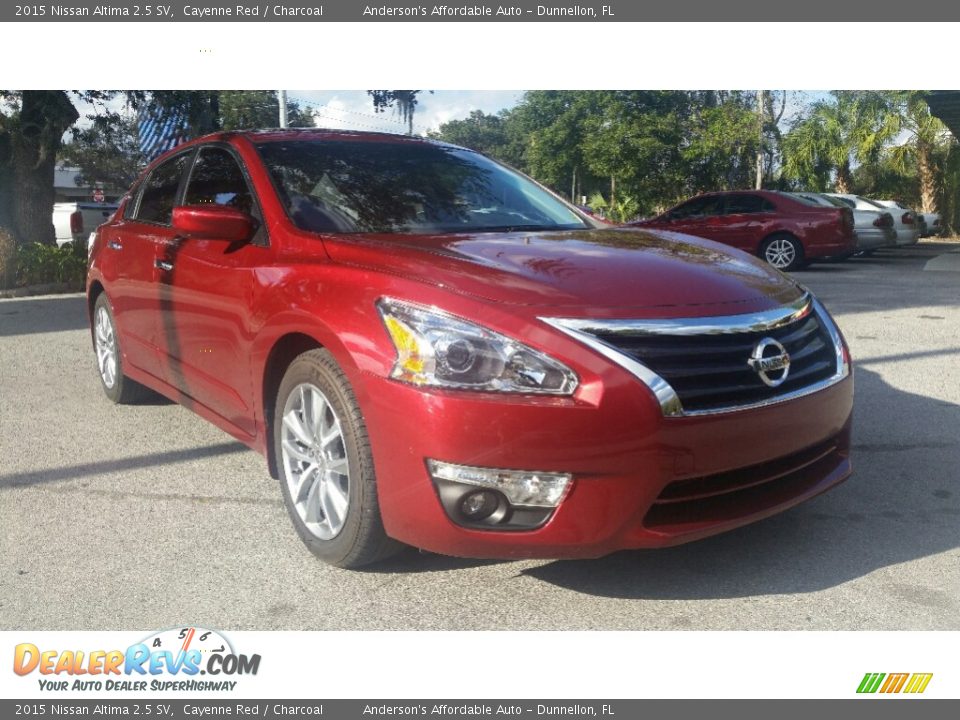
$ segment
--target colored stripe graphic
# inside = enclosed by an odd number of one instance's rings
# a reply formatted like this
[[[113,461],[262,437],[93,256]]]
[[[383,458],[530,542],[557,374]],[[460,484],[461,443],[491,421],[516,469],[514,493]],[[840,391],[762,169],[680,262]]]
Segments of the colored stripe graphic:
[[[856,692],[859,693],[875,693],[880,686],[880,684],[885,677],[885,673],[866,673]]]
[[[896,693],[900,692],[909,677],[909,673],[890,673],[880,689],[880,693]]]
[[[923,693],[932,678],[933,674],[931,673],[914,673],[904,691],[906,693]]]
[[[892,673],[888,675],[883,673],[866,673],[856,691],[860,694],[870,694],[875,693],[890,694],[905,693],[916,694],[923,693],[933,677],[933,673]]]

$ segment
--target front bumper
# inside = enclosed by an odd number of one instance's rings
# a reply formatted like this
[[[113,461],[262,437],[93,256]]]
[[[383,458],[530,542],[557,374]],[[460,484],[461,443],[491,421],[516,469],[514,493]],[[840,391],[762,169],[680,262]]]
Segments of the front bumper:
[[[557,558],[598,557],[620,549],[669,546],[712,535],[770,516],[824,491],[845,479],[850,473],[849,450],[852,376],[809,396],[761,408],[708,416],[664,418],[650,391],[620,369],[601,362],[597,379],[585,379],[574,398],[532,398],[422,390],[366,373],[356,379],[357,395],[366,418],[376,467],[380,508],[387,534],[403,542],[442,554],[490,558]],[[467,529],[453,522],[444,511],[425,465],[428,458],[471,466],[573,473],[573,487],[549,521],[539,529],[519,531]]]

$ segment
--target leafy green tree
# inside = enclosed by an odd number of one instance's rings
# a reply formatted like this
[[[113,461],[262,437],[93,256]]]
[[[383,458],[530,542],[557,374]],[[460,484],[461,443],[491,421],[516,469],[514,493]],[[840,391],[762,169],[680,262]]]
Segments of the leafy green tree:
[[[685,122],[684,135],[687,141],[682,144],[680,151],[686,177],[682,193],[689,195],[711,190],[743,189],[750,186],[759,143],[758,120],[751,98],[745,93],[725,93],[721,99],[708,104],[696,102]],[[772,164],[777,145],[775,139],[768,146],[768,162]]]
[[[609,202],[613,207],[617,205],[618,187],[623,192],[636,192],[640,197],[648,200],[653,195],[658,195],[664,190],[676,192],[678,176],[675,172],[681,140],[681,125],[675,102],[678,98],[667,93],[640,91],[609,92],[603,91],[594,96],[591,111],[583,122],[584,137],[583,148],[585,164],[595,174],[609,179]],[[656,188],[650,182],[655,176]]]
[[[531,91],[526,93],[520,104],[510,113],[508,121],[513,127],[507,130],[521,139],[522,146],[520,166],[536,178],[573,200],[595,189],[595,176],[588,171],[585,158],[586,119],[597,112],[596,102],[600,98],[596,91]]]
[[[454,120],[441,124],[438,130],[429,132],[428,137],[466,147],[494,157],[500,157],[502,151],[508,144],[508,139],[504,114],[486,114],[480,110],[472,110],[468,117],[461,120]]]
[[[81,170],[77,179],[80,184],[91,186],[100,183],[120,190],[128,188],[136,179],[146,163],[146,159],[141,152],[136,120],[130,112],[114,115],[97,115],[88,127],[72,129],[72,139],[62,147],[59,158],[63,162]]]
[[[898,117],[888,98],[881,93],[854,91],[833,91],[831,99],[815,102],[807,113],[799,118],[783,139],[784,175],[811,189],[825,190],[832,174],[836,190],[843,193],[852,192],[852,167],[854,163],[874,163],[888,142],[897,134],[899,125]]]

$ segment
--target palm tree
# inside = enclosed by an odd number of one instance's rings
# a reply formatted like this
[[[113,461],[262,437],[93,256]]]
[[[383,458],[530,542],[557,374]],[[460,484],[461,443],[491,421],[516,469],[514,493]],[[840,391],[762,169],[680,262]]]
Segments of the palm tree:
[[[815,189],[825,190],[831,173],[834,177],[836,190],[844,194],[852,191],[852,164],[874,161],[889,141],[896,135],[899,125],[898,116],[890,106],[889,99],[880,93],[853,91],[833,91],[831,101],[819,101],[813,104],[808,113],[795,122],[790,132],[784,137],[783,146],[784,163],[783,174]]]
[[[937,188],[940,171],[935,160],[935,154],[949,144],[950,135],[944,124],[930,113],[929,107],[920,92],[913,91],[895,94],[892,98],[899,108],[898,118],[900,130],[909,134],[909,139],[904,143],[890,149],[890,159],[897,170],[904,172],[912,165],[916,165],[920,187],[921,211],[925,213],[937,213]]]

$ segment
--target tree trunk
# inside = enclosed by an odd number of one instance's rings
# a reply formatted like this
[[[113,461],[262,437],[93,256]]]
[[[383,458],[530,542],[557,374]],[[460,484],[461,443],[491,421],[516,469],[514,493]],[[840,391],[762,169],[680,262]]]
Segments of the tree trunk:
[[[55,244],[55,232],[52,221],[52,209],[54,201],[54,168],[63,133],[80,117],[64,91],[22,91],[19,115],[7,118],[4,129],[6,167],[0,170],[0,197],[7,201],[0,210],[0,231],[6,230],[18,244],[37,242],[50,245]]]
[[[610,182],[610,207],[612,213],[616,202],[616,184],[615,177],[611,175]]]
[[[756,158],[756,169],[755,189],[761,190],[763,186],[764,169],[763,152],[764,128],[764,109],[763,105],[764,95],[764,91],[757,90],[757,109],[758,131],[758,144]]]
[[[848,161],[837,168],[835,185],[837,193],[848,194],[852,192],[852,182],[851,169]]]
[[[924,143],[917,146],[918,173],[920,182],[921,212],[926,213],[938,213],[936,179],[934,165],[931,155],[931,147]]]

